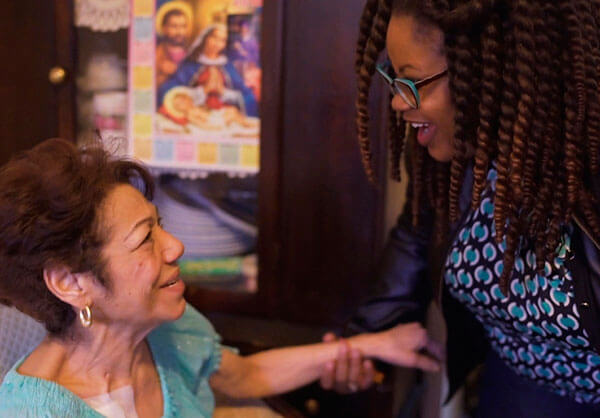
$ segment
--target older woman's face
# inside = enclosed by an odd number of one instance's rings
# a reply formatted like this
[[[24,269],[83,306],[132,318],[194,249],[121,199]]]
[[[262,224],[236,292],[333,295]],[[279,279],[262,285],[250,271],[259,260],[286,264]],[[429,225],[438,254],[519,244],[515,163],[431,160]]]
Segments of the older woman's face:
[[[155,326],[166,321],[174,320],[183,314],[185,303],[183,296],[184,284],[179,277],[179,269],[175,262],[183,253],[184,248],[181,242],[161,228],[155,206],[145,199],[141,193],[130,185],[118,185],[108,194],[102,208],[100,216],[101,224],[105,225],[109,234],[109,239],[102,251],[102,256],[106,263],[105,273],[110,284],[110,290],[105,289],[93,298],[93,313],[100,313],[100,320],[105,319],[107,323],[119,323],[131,326]]]
[[[410,79],[414,81],[424,79],[440,72],[447,68],[446,56],[441,52],[443,48],[443,33],[435,27],[425,27],[411,16],[395,15],[391,18],[388,28],[386,44],[387,51],[397,77]],[[417,131],[417,140],[420,145],[427,148],[429,154],[437,161],[446,162],[451,160],[453,152],[454,122],[455,109],[451,97],[448,82],[448,77],[443,77],[419,89],[421,104],[418,109],[412,109],[399,95],[395,95],[392,100],[392,108],[400,114],[405,121],[413,126]]]

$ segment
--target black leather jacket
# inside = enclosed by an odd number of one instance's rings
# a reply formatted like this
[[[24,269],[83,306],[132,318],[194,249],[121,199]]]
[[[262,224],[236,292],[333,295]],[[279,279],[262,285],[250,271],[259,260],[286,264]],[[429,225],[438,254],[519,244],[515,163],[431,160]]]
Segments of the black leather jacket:
[[[359,309],[348,325],[349,332],[377,331],[388,328],[400,322],[421,321],[434,293],[442,308],[448,331],[447,348],[447,367],[449,386],[448,400],[453,395],[473,368],[483,361],[489,347],[480,324],[466,309],[462,304],[448,294],[441,278],[443,265],[456,233],[469,211],[473,177],[471,169],[466,171],[465,184],[461,193],[460,202],[463,218],[451,226],[448,241],[439,248],[431,248],[429,239],[431,232],[429,227],[414,228],[409,215],[402,214],[392,231],[385,248],[374,293]],[[591,344],[596,352],[600,352],[600,253],[578,218],[572,238],[572,258],[565,264],[576,278],[574,293],[583,325],[590,337]],[[421,222],[430,226],[433,222]]]

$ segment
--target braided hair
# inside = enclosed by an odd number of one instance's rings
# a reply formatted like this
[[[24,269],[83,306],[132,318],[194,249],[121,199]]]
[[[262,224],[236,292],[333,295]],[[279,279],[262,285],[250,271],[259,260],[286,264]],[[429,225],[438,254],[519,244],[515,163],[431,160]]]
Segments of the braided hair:
[[[518,252],[530,245],[535,251],[538,271],[543,271],[544,263],[554,257],[566,225],[575,214],[585,222],[596,240],[600,238],[600,217],[597,210],[598,202],[592,190],[599,190],[598,177],[600,166],[600,0],[558,0],[550,2],[542,0],[368,0],[361,19],[355,65],[358,81],[357,112],[358,136],[363,163],[367,175],[373,180],[371,150],[367,127],[369,118],[367,102],[375,64],[385,46],[387,27],[392,14],[411,16],[423,24],[439,28],[444,34],[444,44],[448,67],[450,93],[455,109],[455,127],[452,160],[448,163],[440,163],[433,160],[422,147],[415,145],[413,129],[405,124],[395,112],[390,112],[390,147],[392,178],[400,182],[400,162],[404,149],[408,147],[410,200],[408,205],[414,225],[419,224],[419,213],[426,207],[435,209],[434,237],[442,240],[450,224],[461,216],[458,202],[466,168],[472,158],[474,179],[471,204],[474,209],[479,205],[490,165],[495,161],[497,172],[494,212],[496,241],[505,241],[504,267],[500,282],[502,290],[507,289]]]

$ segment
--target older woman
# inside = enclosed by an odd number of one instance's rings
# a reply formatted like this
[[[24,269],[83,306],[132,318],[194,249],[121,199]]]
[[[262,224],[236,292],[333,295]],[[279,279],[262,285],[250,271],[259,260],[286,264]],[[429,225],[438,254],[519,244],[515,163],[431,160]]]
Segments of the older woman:
[[[148,201],[152,194],[152,181],[145,168],[133,162],[110,158],[105,151],[97,147],[80,150],[67,141],[52,139],[10,161],[0,172],[0,302],[14,306],[44,323],[49,332],[48,337],[28,355],[16,363],[0,388],[0,416],[23,417],[109,416],[142,417],[167,416],[211,416],[213,407],[212,388],[234,397],[258,397],[285,392],[316,379],[326,363],[336,357],[338,342],[272,350],[243,358],[221,347],[219,337],[206,319],[185,302],[177,262],[184,249],[180,241],[162,229],[156,207]],[[360,335],[347,341],[366,356],[402,365],[437,371],[438,363],[434,358],[417,352],[423,348],[439,358],[440,349],[417,324],[408,324],[382,333]]]

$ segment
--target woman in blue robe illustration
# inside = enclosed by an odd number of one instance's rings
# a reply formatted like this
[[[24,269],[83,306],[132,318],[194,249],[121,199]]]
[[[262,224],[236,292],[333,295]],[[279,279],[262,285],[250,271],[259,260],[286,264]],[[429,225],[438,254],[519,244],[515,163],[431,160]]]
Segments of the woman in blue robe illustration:
[[[157,107],[159,108],[163,103],[166,93],[171,89],[178,86],[186,86],[194,88],[196,92],[195,97],[195,105],[203,105],[212,110],[219,110],[224,106],[235,105],[244,115],[254,117],[258,116],[258,106],[257,101],[251,89],[246,86],[243,79],[228,59],[224,52],[227,44],[227,29],[225,25],[219,24],[213,24],[205,29],[191,46],[189,54],[179,67],[175,74],[160,86],[157,92]]]

